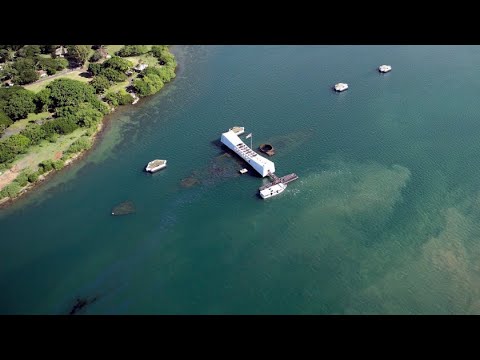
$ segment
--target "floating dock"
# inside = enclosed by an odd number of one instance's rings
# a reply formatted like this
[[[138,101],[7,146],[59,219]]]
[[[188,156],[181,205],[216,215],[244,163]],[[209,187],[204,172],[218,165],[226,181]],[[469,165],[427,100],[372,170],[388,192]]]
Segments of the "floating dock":
[[[260,192],[261,191],[270,187],[276,185],[280,183],[285,184],[285,185],[293,181],[298,179],[298,175],[294,173],[289,174],[282,177],[279,177],[272,173],[268,174],[268,175],[272,181],[271,183],[266,184],[259,188]]]

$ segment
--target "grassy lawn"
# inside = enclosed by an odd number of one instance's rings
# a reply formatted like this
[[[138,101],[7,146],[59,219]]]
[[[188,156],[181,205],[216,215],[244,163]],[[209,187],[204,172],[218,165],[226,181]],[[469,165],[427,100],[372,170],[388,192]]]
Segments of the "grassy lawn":
[[[33,121],[45,119],[53,115],[53,113],[51,113],[47,111],[48,112],[37,113],[39,114],[31,113],[29,114],[26,120],[33,120]]]
[[[23,87],[27,89],[36,92],[38,92],[43,89],[51,82],[56,79],[65,78],[67,78],[84,82],[89,82],[91,79],[80,76],[80,73],[85,72],[82,70],[76,70],[69,73],[55,77],[47,79],[38,83],[34,83],[27,85]]]
[[[63,151],[64,151],[76,140],[88,131],[84,128],[80,128],[67,135],[60,136],[56,142],[52,143],[46,140],[42,141],[39,145],[32,146],[27,154],[20,156],[13,162],[12,166],[15,166],[20,171],[29,167],[32,171],[36,171],[39,163],[45,160],[60,158]]]
[[[109,55],[113,56],[116,54],[114,53],[118,51],[125,45],[106,45],[106,49]]]
[[[141,60],[145,63],[146,63],[150,66],[154,66],[158,64],[158,59],[150,54],[145,54],[143,55],[131,57],[124,58],[132,62],[135,67],[139,62]]]
[[[121,88],[126,89],[126,88],[129,84],[129,80],[126,80],[126,81],[119,83],[117,83],[111,86],[106,92],[118,92]]]

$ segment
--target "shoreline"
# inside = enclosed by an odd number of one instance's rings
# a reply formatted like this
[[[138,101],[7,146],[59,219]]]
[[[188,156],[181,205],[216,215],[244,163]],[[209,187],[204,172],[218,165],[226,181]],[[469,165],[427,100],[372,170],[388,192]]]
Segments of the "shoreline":
[[[165,88],[163,87],[156,93],[139,99],[139,101],[135,104],[120,105],[116,107],[113,107],[112,111],[104,116],[98,126],[97,129],[90,138],[92,142],[92,146],[89,148],[74,154],[64,162],[64,167],[58,170],[53,169],[39,176],[38,180],[33,183],[29,183],[23,188],[20,191],[14,198],[6,197],[0,199],[0,210],[3,210],[14,204],[19,199],[25,199],[28,195],[33,193],[31,190],[35,189],[43,185],[55,175],[57,174],[61,174],[63,170],[71,168],[71,164],[76,164],[78,160],[82,159],[97,147],[108,129],[113,116],[128,109],[132,106],[138,105],[142,100],[150,98],[159,93]],[[176,75],[179,67],[178,61],[174,71]],[[174,78],[163,86],[167,86],[176,78]]]

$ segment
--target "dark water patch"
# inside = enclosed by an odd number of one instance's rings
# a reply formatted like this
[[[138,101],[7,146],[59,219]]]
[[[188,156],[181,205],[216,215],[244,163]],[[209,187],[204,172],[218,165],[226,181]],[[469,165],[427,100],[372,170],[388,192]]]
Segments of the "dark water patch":
[[[97,301],[98,297],[96,296],[92,298],[77,298],[75,303],[72,307],[68,313],[68,315],[74,315],[83,310],[86,310],[87,306],[88,306]]]
[[[135,203],[134,205],[133,201],[128,200],[119,204],[114,207],[113,206],[112,212],[111,212],[113,216],[117,216],[126,215],[132,214],[136,212]]]

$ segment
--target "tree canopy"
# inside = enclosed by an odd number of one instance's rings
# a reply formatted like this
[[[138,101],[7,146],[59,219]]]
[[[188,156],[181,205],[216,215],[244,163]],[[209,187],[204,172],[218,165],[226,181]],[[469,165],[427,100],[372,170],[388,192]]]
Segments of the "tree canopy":
[[[38,80],[39,76],[36,71],[35,62],[32,58],[24,58],[20,59],[17,59],[12,66],[14,70],[13,75],[13,82],[20,84],[25,84],[33,82]]]
[[[89,57],[91,46],[87,45],[67,45],[68,56],[75,60],[77,62],[81,65],[82,65],[86,62]]]
[[[114,56],[109,59],[103,63],[103,67],[111,68],[119,71],[124,72],[126,71],[133,66],[133,63],[130,61],[117,56]]]
[[[116,52],[116,55],[123,57],[136,56],[144,54],[148,52],[148,47],[145,45],[125,45],[125,46],[120,49],[120,50]]]
[[[59,107],[72,105],[76,105],[82,102],[89,101],[94,97],[94,89],[89,85],[79,81],[65,78],[60,78],[62,79],[57,79],[50,83],[47,87],[51,91],[50,98],[54,107]]]
[[[7,100],[6,104],[3,109],[7,116],[14,120],[22,119],[27,117],[29,113],[33,113],[36,108],[34,101],[34,93],[25,89],[21,89],[13,93],[11,97]]]

